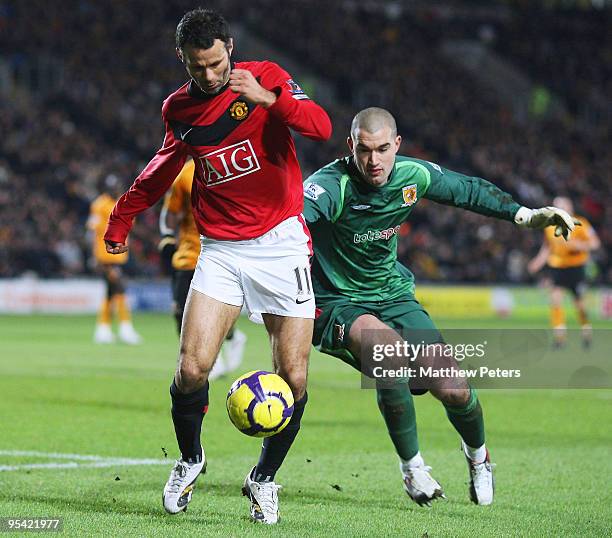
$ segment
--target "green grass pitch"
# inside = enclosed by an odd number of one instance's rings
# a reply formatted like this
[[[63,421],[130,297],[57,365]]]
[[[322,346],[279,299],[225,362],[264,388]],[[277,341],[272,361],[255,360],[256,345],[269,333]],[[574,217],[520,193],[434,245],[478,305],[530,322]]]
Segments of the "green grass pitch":
[[[270,369],[269,349],[263,329],[242,319],[239,326],[249,335],[245,364],[234,376],[212,383],[210,412],[205,419],[203,438],[209,463],[207,475],[201,477],[188,513],[166,516],[161,504],[161,493],[177,450],[170,417],[168,388],[176,360],[177,340],[170,315],[137,315],[136,324],[146,340],[140,347],[92,345],[93,317],[0,317],[0,517],[64,517],[64,535],[75,536],[403,536],[612,536],[612,432],[612,390],[480,391],[487,427],[487,439],[496,467],[496,501],[491,507],[476,507],[468,501],[467,472],[457,437],[445,417],[442,406],[427,395],[416,399],[421,451],[449,498],[435,503],[431,509],[417,507],[403,491],[396,459],[372,392],[359,389],[359,376],[339,361],[313,352],[309,384],[310,398],[301,433],[276,479],[285,487],[280,493],[281,521],[275,528],[256,526],[248,520],[248,503],[239,493],[245,475],[257,458],[261,441],[245,437],[232,427],[225,413],[224,398],[233,377],[252,368]],[[128,466],[112,458],[164,460],[164,450],[168,453],[167,464]],[[89,454],[103,459],[87,460]]]

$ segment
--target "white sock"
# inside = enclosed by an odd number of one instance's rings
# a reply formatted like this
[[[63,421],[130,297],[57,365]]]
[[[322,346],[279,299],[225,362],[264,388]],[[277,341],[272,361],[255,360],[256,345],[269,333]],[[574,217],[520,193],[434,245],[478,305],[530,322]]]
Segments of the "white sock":
[[[423,467],[425,464],[420,452],[417,452],[417,454],[408,460],[405,460],[400,457],[400,467],[403,472],[405,472],[409,469],[417,467]]]
[[[473,448],[469,446],[464,442],[462,442],[463,448],[465,454],[472,462],[477,463],[481,463],[485,461],[487,452],[484,444],[478,448]]]

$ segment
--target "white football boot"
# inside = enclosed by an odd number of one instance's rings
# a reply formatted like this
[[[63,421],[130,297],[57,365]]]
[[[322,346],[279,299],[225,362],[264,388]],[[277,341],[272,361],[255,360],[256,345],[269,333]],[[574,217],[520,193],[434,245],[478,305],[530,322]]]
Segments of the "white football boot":
[[[121,322],[119,326],[119,338],[123,343],[131,345],[137,345],[142,342],[142,338],[135,330],[131,322]]]
[[[199,475],[205,473],[206,467],[206,463],[204,451],[202,449],[202,461],[199,463],[187,463],[181,459],[177,460],[171,472],[168,480],[164,488],[162,499],[165,510],[172,515],[186,510],[188,504],[191,500],[196,481]]]
[[[96,325],[94,336],[94,343],[99,344],[111,344],[115,342],[115,338],[110,324],[103,324],[101,323]]]
[[[422,461],[420,465],[408,467],[400,461],[400,471],[402,471],[404,488],[409,497],[414,501],[421,506],[431,506],[431,501],[440,498],[446,498],[441,485],[430,475],[431,467],[425,465]]]
[[[490,458],[488,450],[486,452],[486,459],[481,463],[476,463],[467,456],[464,448],[464,452],[468,465],[470,477],[470,484],[469,488],[470,500],[474,503],[480,505],[488,505],[492,504],[494,495],[495,483],[493,472],[494,464],[490,463]]]
[[[234,329],[233,336],[224,343],[224,350],[226,361],[227,373],[236,370],[240,365],[242,363],[244,351],[247,339],[246,335],[238,329]]]
[[[277,491],[283,487],[273,482],[255,482],[251,477],[255,469],[254,467],[247,475],[242,490],[243,495],[248,497],[251,503],[250,513],[253,521],[268,524],[276,524],[279,519],[278,496]]]

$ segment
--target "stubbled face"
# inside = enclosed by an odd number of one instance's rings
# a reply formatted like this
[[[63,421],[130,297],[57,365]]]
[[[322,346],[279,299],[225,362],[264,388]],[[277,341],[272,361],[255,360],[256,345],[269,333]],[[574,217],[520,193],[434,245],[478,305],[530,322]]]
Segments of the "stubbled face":
[[[356,165],[364,180],[369,184],[375,187],[380,187],[386,184],[394,166],[395,158],[401,143],[401,137],[394,134],[390,127],[386,126],[372,133],[362,129],[357,129],[347,141]]]
[[[231,69],[230,57],[233,46],[233,42],[230,38],[228,45],[219,39],[215,39],[213,46],[207,49],[197,48],[188,45],[181,49],[177,49],[177,54],[179,58],[184,64],[187,71],[190,76],[202,91],[209,94],[215,94],[219,92],[228,81]]]

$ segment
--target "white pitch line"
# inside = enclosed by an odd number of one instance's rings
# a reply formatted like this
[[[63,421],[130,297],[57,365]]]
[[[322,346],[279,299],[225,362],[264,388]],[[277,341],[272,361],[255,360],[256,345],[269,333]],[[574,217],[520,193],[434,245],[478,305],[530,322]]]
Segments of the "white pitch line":
[[[21,465],[0,465],[0,472],[5,471],[14,471],[30,469],[55,469],[98,468],[121,466],[157,465],[168,465],[168,460],[153,460],[139,459],[135,460],[121,459],[116,460],[111,460],[88,463],[78,463],[74,462],[60,463],[23,464]]]
[[[15,471],[27,469],[52,469],[85,468],[98,468],[118,466],[161,465],[168,464],[168,460],[161,459],[112,458],[93,455],[50,453],[35,451],[0,450],[0,455],[16,457],[27,457],[27,456],[40,458],[78,460],[61,463],[32,463],[12,465],[0,465],[0,471]],[[78,463],[84,461],[89,463]]]
[[[42,457],[52,459],[66,459],[81,460],[94,461],[110,459],[109,457],[93,455],[62,453],[35,451],[4,450],[3,450],[0,450],[0,455],[19,457],[25,456]]]

